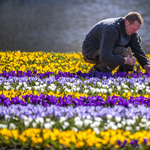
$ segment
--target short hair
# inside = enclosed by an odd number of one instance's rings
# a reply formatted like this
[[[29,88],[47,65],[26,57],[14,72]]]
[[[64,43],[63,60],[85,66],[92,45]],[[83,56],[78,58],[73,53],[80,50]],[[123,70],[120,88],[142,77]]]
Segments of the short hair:
[[[136,12],[132,12],[128,13],[125,17],[125,20],[128,20],[129,22],[129,24],[133,24],[135,22],[133,21],[138,21],[139,24],[142,25],[144,21],[143,18],[140,13]]]

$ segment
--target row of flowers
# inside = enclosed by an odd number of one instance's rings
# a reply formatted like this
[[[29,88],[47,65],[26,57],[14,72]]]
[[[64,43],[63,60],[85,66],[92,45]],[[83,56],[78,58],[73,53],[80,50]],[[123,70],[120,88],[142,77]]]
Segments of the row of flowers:
[[[9,130],[4,128],[0,130],[0,137],[5,144],[8,145],[13,145],[13,144],[12,140],[16,142],[17,142],[17,147],[21,147],[22,145],[26,148],[35,147],[38,149],[46,146],[50,148],[51,150],[52,148],[59,149],[65,149],[66,147],[70,147],[71,149],[75,149],[75,147],[79,149],[85,149],[89,147],[95,147],[95,149],[100,149],[104,148],[109,149],[115,149],[120,147],[126,149],[124,150],[136,149],[141,148],[141,145],[145,147],[145,149],[149,149],[150,147],[146,146],[150,144],[149,140],[150,134],[150,132],[148,131],[142,131],[131,134],[130,131],[124,131],[119,129],[117,130],[113,130],[101,131],[99,135],[97,136],[95,132],[90,129],[84,130],[86,131],[81,131],[77,132],[73,130],[61,131],[57,129],[54,128],[53,130],[45,129],[39,129],[35,128],[29,129],[24,130],[22,133],[19,133],[19,130]],[[10,140],[8,142],[8,139],[12,139]]]
[[[29,149],[29,148],[42,149],[46,147],[50,149],[99,149],[103,150],[108,149],[150,149],[150,106],[150,94],[149,82],[150,73],[146,73],[141,67],[141,73],[132,72],[128,74],[124,72],[116,72],[117,68],[111,73],[98,72],[88,73],[88,71],[92,66],[91,64],[85,63],[81,54],[79,53],[51,53],[37,52],[29,53],[31,52],[0,52],[0,59],[1,63],[0,72],[0,147],[13,148],[19,148],[23,147]]]
[[[110,97],[112,96],[106,96],[104,100],[101,96],[95,96],[89,97],[91,96],[75,98],[71,95],[61,97],[57,97],[53,95],[46,95],[42,94],[38,95],[40,96],[31,94],[29,95],[22,95],[22,99],[17,96],[13,97],[10,99],[6,97],[4,96],[6,95],[1,94],[0,97],[0,104],[4,106],[9,106],[13,104],[18,104],[26,106],[29,104],[33,104],[35,105],[39,104],[44,106],[46,107],[51,105],[64,106],[70,106],[74,107],[79,106],[96,106],[113,107],[116,105],[124,106],[125,107],[129,107],[130,103],[131,104],[135,106],[142,105],[149,107],[150,105],[150,98],[145,97],[143,96],[135,97],[135,98],[131,96],[130,99],[127,100],[119,96],[112,95],[114,96]]]

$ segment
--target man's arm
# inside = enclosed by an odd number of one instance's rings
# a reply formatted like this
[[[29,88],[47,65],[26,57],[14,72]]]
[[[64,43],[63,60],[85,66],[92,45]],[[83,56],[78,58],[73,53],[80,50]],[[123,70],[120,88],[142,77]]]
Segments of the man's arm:
[[[146,71],[146,72],[150,71],[150,66],[149,61],[144,50],[143,49],[141,45],[141,40],[138,34],[136,33],[135,33],[131,35],[131,39],[130,40],[129,45],[131,48],[134,54],[134,55],[139,63]]]

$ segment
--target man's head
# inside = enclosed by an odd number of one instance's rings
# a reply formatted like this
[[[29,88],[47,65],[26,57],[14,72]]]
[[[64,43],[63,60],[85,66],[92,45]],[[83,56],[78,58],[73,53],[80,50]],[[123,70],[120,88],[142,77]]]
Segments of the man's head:
[[[143,19],[141,15],[137,12],[132,12],[128,13],[125,17],[125,27],[127,35],[130,35],[134,33],[138,33],[137,32],[141,27],[141,26],[143,23]]]

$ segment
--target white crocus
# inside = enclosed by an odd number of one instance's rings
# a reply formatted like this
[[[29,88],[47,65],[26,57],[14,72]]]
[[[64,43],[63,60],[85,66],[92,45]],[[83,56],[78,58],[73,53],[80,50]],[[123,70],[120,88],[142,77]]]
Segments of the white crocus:
[[[10,123],[9,128],[10,129],[16,129],[16,125],[14,123]]]
[[[27,128],[29,126],[30,122],[28,120],[24,120],[24,124]]]
[[[76,132],[78,132],[78,129],[76,127],[72,127],[72,131],[73,130]]]
[[[66,129],[69,125],[69,124],[66,120],[63,125],[63,129]]]
[[[84,92],[85,93],[87,94],[89,91],[88,89],[85,89]]]
[[[16,87],[17,92],[20,88],[20,86],[18,84]]]
[[[107,114],[107,119],[111,120],[113,116],[111,114]]]
[[[141,121],[143,123],[147,122],[148,120],[144,118],[142,118]]]
[[[77,87],[76,90],[78,93],[80,91],[80,87]]]
[[[100,132],[99,128],[96,127],[92,129],[97,133],[95,134],[97,134],[101,133]]]
[[[40,123],[41,125],[41,127],[44,123],[44,119],[41,117],[39,117],[35,119],[36,123]]]
[[[0,129],[3,128],[7,128],[7,125],[5,124],[0,124]]]
[[[111,95],[113,90],[112,88],[109,88],[108,91]]]
[[[11,86],[7,85],[9,86],[4,86],[4,89],[9,90],[11,89]]]
[[[65,121],[66,121],[67,118],[63,116],[61,117],[60,118],[59,122],[61,123]]]
[[[95,117],[95,119],[94,117],[95,121],[99,121],[99,122],[103,120],[99,117]]]
[[[130,91],[126,89],[125,88],[124,92],[127,93]]]
[[[116,130],[117,128],[116,124],[115,126],[114,124],[112,127],[113,130]]]
[[[44,123],[44,128],[49,129],[51,129],[52,128],[52,124],[50,123]]]
[[[35,129],[37,127],[37,123],[36,122],[32,122],[32,125]]]
[[[9,86],[11,84],[8,82],[4,82],[4,86]]]
[[[55,125],[55,121],[51,121],[52,126]]]
[[[79,118],[81,117],[76,116],[74,119],[75,122],[78,121],[82,120]]]
[[[19,86],[23,85],[22,84],[22,82],[18,82]]]
[[[102,86],[102,83],[101,82],[97,82],[97,86],[100,87]]]
[[[6,115],[4,116],[6,121],[10,119],[10,116],[8,115]]]
[[[115,117],[115,121],[118,122],[122,121],[121,120],[121,117]]]
[[[52,120],[50,118],[45,118],[47,119],[44,121],[49,122]]]
[[[34,82],[36,83],[34,84],[38,86],[40,83],[38,82]]]
[[[120,123],[118,123],[117,126],[118,128],[122,128],[122,124]]]
[[[84,122],[84,126],[86,127],[92,123],[92,120],[86,119],[82,122]]]
[[[118,85],[117,88],[118,92],[119,91],[121,90],[121,86]]]
[[[139,131],[140,129],[140,127],[138,126],[136,126],[136,131]]]
[[[81,128],[83,125],[83,121],[79,120],[81,121],[76,121],[75,124],[78,128]]]
[[[121,121],[122,125],[126,125],[126,121],[124,120]]]
[[[132,129],[132,127],[130,126],[126,126],[125,129],[127,131],[131,131]]]

